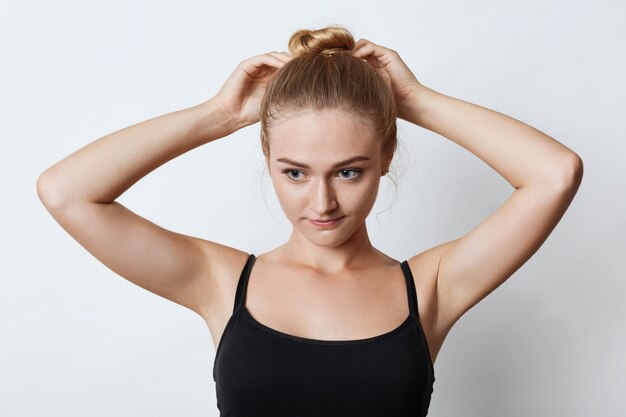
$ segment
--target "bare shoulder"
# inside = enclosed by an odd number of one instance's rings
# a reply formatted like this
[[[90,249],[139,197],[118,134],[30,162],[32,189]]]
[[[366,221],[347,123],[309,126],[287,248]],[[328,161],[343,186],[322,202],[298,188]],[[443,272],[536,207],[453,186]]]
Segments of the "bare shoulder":
[[[441,301],[439,300],[437,292],[437,281],[439,265],[442,255],[454,241],[450,241],[434,246],[411,257],[407,261],[412,273],[414,279],[418,301],[418,305],[420,321],[428,340],[430,350],[433,357],[436,357],[446,337],[455,322],[447,319],[439,314]]]
[[[207,322],[218,320],[226,309],[225,306],[233,303],[239,276],[249,256],[249,253],[230,246],[206,240],[200,240],[199,243],[201,250],[203,260],[205,285],[207,289],[207,297],[204,303],[201,315]]]

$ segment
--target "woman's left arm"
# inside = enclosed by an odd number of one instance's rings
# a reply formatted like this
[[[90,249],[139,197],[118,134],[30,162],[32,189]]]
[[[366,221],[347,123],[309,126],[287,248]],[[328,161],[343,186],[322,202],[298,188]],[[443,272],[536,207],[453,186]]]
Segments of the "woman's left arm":
[[[516,189],[529,186],[554,186],[576,192],[571,188],[578,188],[582,178],[582,161],[577,154],[559,142],[540,131],[518,120],[490,109],[442,94],[419,83],[412,94],[402,102],[402,117],[410,122],[437,133],[449,139],[473,153],[498,172]]]
[[[437,312],[435,318],[443,333],[468,310],[500,285],[527,261],[540,247],[556,226],[577,192],[583,176],[583,164],[579,156],[564,145],[529,125],[501,113],[439,93],[419,83],[413,92],[402,101],[400,114],[403,119],[444,136],[473,153],[503,176],[515,189],[510,197],[492,214],[461,238],[437,246],[439,265],[437,277]]]

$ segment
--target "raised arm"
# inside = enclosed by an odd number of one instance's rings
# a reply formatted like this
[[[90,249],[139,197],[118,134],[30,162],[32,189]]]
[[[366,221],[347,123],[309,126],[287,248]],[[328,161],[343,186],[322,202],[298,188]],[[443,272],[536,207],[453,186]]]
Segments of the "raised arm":
[[[435,353],[454,323],[469,309],[500,285],[527,261],[538,249],[556,226],[574,197],[582,180],[583,164],[579,156],[571,150],[551,137],[520,121],[490,109],[439,93],[421,84],[396,51],[362,38],[354,45],[353,56],[367,61],[392,88],[397,105],[398,117],[440,134],[476,155],[506,179],[514,189],[513,193],[497,210],[462,237],[436,246],[408,259],[412,269],[424,271],[419,277],[426,277],[416,283],[419,294],[427,296],[419,304],[424,326]]]
[[[520,121],[490,109],[442,94],[420,84],[404,103],[408,120],[447,138],[473,153],[494,169],[510,183],[514,190],[511,196],[493,213],[462,237],[435,247],[428,251],[438,263],[436,278],[436,311],[433,315],[433,332],[441,338],[463,314],[500,285],[527,261],[540,247],[558,223],[574,197],[582,180],[583,165],[579,156],[567,147],[540,131]]]
[[[105,136],[80,149],[46,170],[37,180],[37,192],[44,205],[57,222],[88,251],[113,271],[142,288],[182,305],[197,313],[209,323],[209,319],[219,306],[218,300],[222,298],[218,289],[232,286],[217,277],[224,272],[224,265],[243,263],[249,254],[221,244],[167,230],[134,213],[114,200],[140,179],[164,163],[199,146],[228,135],[259,120],[259,106],[268,80],[276,70],[289,60],[288,56],[272,52],[255,56],[240,62],[214,97],[201,104],[153,118]]]
[[[134,213],[114,200],[140,179],[164,163],[192,149],[228,135],[243,127],[258,121],[259,106],[268,78],[289,59],[279,53],[266,53],[241,61],[221,88],[216,96],[201,104],[160,116],[131,126],[105,136],[85,146],[46,170],[37,180],[37,192],[45,207],[59,224],[88,251],[117,274],[145,289],[188,308],[197,313],[207,321],[219,307],[222,288],[231,288],[230,282],[224,283],[224,266],[244,263],[248,253],[221,244],[167,230]]]
[[[37,192],[43,204],[56,221],[89,252],[109,268],[140,287],[180,304],[201,315],[209,302],[210,291],[204,253],[209,246],[218,249],[221,245],[166,230],[131,211],[114,200],[140,179],[164,163],[192,149],[227,135],[237,129],[212,99],[193,107],[167,114],[136,124],[105,136],[83,147],[47,169],[37,180]]]
[[[498,172],[516,189],[532,185],[540,185],[570,188],[574,184],[578,185],[582,178],[582,162],[578,155],[566,146],[531,126],[504,114],[463,100],[445,95],[421,84],[416,84],[412,94],[403,104],[407,111],[406,120],[443,136],[470,151]]]

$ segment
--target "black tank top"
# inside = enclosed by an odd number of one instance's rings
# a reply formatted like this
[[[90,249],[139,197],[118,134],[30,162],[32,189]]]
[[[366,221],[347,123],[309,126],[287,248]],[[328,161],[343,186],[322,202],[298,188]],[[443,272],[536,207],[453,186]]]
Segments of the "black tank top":
[[[318,340],[287,334],[268,327],[255,320],[244,305],[248,279],[256,257],[250,254],[239,278],[232,315],[227,322],[216,351],[213,372],[216,390],[217,404],[221,417],[297,417],[372,416],[415,417],[427,415],[435,378],[427,341],[419,320],[416,292],[412,275],[406,260],[401,263],[408,290],[409,316],[396,328],[383,334],[363,339],[343,340]]]

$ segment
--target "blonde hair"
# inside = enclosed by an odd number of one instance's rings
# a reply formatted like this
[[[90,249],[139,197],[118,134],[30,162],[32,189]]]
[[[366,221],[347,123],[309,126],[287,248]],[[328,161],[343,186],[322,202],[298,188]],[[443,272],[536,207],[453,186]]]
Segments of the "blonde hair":
[[[262,151],[269,162],[270,150],[268,131],[272,125],[282,118],[308,111],[315,111],[328,109],[345,111],[374,130],[382,141],[383,163],[382,169],[386,171],[397,148],[397,111],[393,92],[380,75],[365,60],[351,56],[356,41],[348,29],[338,25],[332,25],[321,29],[314,30],[302,29],[293,33],[288,43],[288,49],[292,59],[273,75],[269,82],[260,106],[261,138]]]

